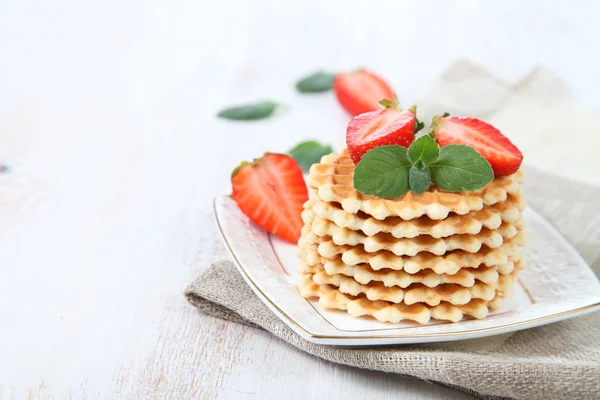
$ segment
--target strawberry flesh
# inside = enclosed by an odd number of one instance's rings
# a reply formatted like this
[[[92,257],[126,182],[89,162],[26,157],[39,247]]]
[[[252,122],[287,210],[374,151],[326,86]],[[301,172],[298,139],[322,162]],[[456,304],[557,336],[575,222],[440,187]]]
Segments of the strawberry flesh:
[[[232,173],[232,197],[242,211],[255,223],[269,232],[287,241],[294,243],[298,241],[303,223],[301,216],[303,205],[309,198],[302,171],[296,161],[286,154],[266,153],[263,157],[251,163],[244,162]]]
[[[386,81],[376,74],[366,70],[363,69],[353,72],[338,74],[334,80],[334,90],[339,103],[347,112],[354,116],[371,111],[375,111],[380,108],[378,102],[383,99],[391,100],[395,99],[394,91]]]
[[[464,144],[472,147],[480,153],[490,164],[494,172],[494,176],[506,176],[517,172],[523,160],[523,156],[520,150],[505,136],[495,127],[485,122],[475,118],[455,117],[446,118],[436,117],[434,122],[437,141],[440,146],[444,146],[450,144]]]
[[[393,108],[388,108],[362,114],[353,118],[348,125],[346,135],[346,141],[349,153],[354,163],[357,164],[365,153],[377,146],[390,145],[399,145],[407,147],[411,144],[414,139],[415,114],[411,109],[403,111]]]

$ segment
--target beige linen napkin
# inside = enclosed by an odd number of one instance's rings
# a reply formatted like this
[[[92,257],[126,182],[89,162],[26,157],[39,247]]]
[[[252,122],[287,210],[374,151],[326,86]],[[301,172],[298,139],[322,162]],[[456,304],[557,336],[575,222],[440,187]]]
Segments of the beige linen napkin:
[[[486,398],[555,399],[569,398],[573,399],[600,398],[600,313],[510,334],[466,341],[373,348],[343,348],[312,344],[301,338],[276,317],[251,291],[230,261],[222,261],[211,266],[187,288],[185,294],[189,302],[203,312],[224,319],[265,329],[299,349],[333,362],[363,368],[407,375],[448,385]],[[569,95],[560,82],[545,70],[536,70],[515,87],[511,87],[472,63],[459,61],[443,74],[439,82],[420,105],[420,110],[430,116],[433,112],[448,111],[454,114],[475,116],[495,122],[496,115],[508,130],[519,128],[506,122],[520,119],[519,108],[512,106],[515,102],[531,112],[533,102],[543,102],[549,98],[557,99],[566,104]],[[578,250],[599,275],[600,264],[593,264],[600,256],[600,188],[553,175],[525,166],[526,175],[525,194],[528,204],[547,218]]]

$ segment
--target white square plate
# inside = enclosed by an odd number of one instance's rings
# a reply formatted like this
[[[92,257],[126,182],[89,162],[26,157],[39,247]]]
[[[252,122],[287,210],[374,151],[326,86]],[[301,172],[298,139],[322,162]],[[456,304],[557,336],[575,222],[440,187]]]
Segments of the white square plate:
[[[241,274],[257,296],[288,326],[307,340],[315,343],[345,346],[357,346],[435,342],[469,339],[515,331],[538,326],[592,312],[600,309],[600,283],[590,268],[577,252],[546,220],[529,208],[524,211],[525,222],[531,237],[530,244],[523,249],[527,267],[520,272],[517,286],[503,308],[483,320],[466,320],[456,323],[433,322],[427,325],[420,325],[410,322],[388,324],[365,318],[354,318],[345,312],[320,308],[316,301],[308,301],[301,296],[295,286],[298,279],[299,262],[296,255],[297,246],[283,241],[267,233],[248,219],[229,196],[219,196],[214,199],[214,211],[217,223],[225,243],[236,263]]]

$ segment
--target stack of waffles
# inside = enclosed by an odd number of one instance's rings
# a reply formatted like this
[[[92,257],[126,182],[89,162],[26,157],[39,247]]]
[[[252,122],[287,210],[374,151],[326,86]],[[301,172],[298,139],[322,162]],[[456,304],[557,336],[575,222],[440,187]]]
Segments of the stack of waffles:
[[[302,216],[304,223],[298,248],[301,264],[299,290],[305,298],[317,298],[322,307],[348,311],[353,317],[369,316],[383,322],[415,321],[424,325],[432,319],[457,322],[466,316],[482,319],[500,306],[513,287],[518,273],[524,266],[519,249],[526,241],[522,212],[524,204],[521,194],[522,172],[495,179],[479,191],[455,193],[445,192],[433,186],[419,196],[411,192],[395,199],[385,199],[359,193],[353,186],[354,164],[345,149],[339,154],[324,155],[320,163],[312,166],[308,180],[310,198],[305,204]]]

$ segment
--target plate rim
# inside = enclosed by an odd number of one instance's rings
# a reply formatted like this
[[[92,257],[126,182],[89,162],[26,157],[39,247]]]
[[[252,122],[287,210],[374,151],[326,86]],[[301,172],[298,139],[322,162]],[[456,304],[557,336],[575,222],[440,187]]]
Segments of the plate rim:
[[[475,335],[476,337],[489,336],[495,332],[517,327],[522,327],[515,330],[521,330],[529,326],[534,327],[546,323],[557,322],[566,316],[573,317],[591,312],[596,308],[600,309],[600,301],[584,306],[552,314],[497,326],[484,328],[473,329],[457,332],[420,333],[388,335],[364,335],[342,336],[312,333],[305,328],[284,311],[264,293],[252,279],[234,252],[223,229],[217,210],[217,201],[222,198],[231,197],[227,195],[218,195],[213,198],[213,216],[222,239],[238,270],[253,292],[285,323],[296,332],[308,338],[315,340],[347,340],[356,342],[361,341],[374,341],[390,339],[435,338],[444,338],[439,341],[449,341],[448,337],[454,336],[455,340],[468,339]],[[583,262],[590,269],[587,263],[573,246],[560,232],[556,230],[563,241]],[[545,222],[550,224],[547,220],[539,215]]]

